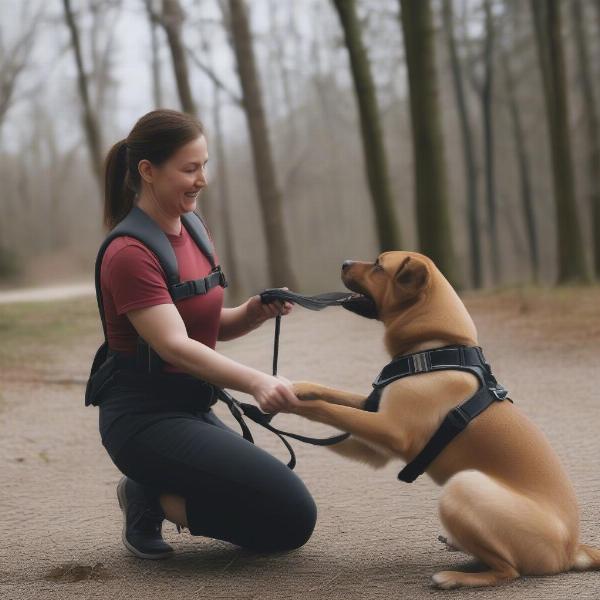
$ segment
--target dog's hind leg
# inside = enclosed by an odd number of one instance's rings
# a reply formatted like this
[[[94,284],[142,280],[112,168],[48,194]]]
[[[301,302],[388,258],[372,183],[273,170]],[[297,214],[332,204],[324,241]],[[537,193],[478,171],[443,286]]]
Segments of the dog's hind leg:
[[[469,573],[457,571],[440,571],[433,576],[434,583],[441,588],[470,587],[495,585],[513,580],[523,574],[550,574],[568,570],[573,561],[573,554],[577,541],[577,533],[570,534],[563,522],[553,513],[530,498],[511,489],[485,474],[475,470],[468,470],[457,473],[445,484],[439,506],[440,517],[445,528],[460,547],[487,565],[489,570],[477,573]]]

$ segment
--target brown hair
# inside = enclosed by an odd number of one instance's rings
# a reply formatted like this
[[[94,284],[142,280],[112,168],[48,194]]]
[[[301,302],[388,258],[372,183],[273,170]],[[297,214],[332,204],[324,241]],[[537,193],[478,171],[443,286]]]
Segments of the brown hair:
[[[110,229],[117,225],[131,210],[135,194],[140,192],[141,178],[138,169],[139,162],[145,159],[158,166],[167,161],[180,147],[204,134],[203,124],[196,118],[183,112],[166,109],[159,109],[147,113],[138,120],[127,137],[113,145],[105,159],[104,223]]]

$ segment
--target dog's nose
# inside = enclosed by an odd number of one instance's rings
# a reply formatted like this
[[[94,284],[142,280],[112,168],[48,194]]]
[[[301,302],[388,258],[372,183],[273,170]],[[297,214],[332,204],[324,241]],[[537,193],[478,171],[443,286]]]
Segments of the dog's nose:
[[[354,261],[350,260],[347,260],[343,262],[342,267],[342,271],[344,271],[348,269],[352,265]]]

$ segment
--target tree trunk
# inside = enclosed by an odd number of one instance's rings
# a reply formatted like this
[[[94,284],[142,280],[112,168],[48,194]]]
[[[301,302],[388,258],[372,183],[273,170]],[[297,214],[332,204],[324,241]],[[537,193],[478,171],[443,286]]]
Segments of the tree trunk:
[[[439,113],[432,15],[429,0],[400,0],[402,24],[409,84],[414,155],[417,208],[417,220],[421,251],[435,261],[439,268],[454,285],[458,284],[454,263],[452,237],[446,193],[447,189],[440,112]]]
[[[575,198],[575,184],[568,123],[568,111],[565,70],[561,34],[560,6],[558,0],[547,0],[543,2],[536,0],[530,0],[535,27],[540,65],[542,76],[551,149],[554,192],[556,211],[556,221],[558,249],[558,284],[580,281],[588,281],[589,277],[585,262]]]
[[[540,271],[537,231],[531,186],[529,158],[517,99],[515,85],[510,66],[508,53],[504,51],[501,55],[501,60],[508,99],[508,107],[510,115],[520,182],[520,194],[527,235],[527,240],[532,272],[532,280],[537,283]]]
[[[197,117],[197,109],[194,102],[190,86],[186,56],[181,36],[181,31],[184,18],[183,12],[178,0],[163,0],[163,11],[161,21],[165,30],[170,48],[178,94],[183,112]]]
[[[364,156],[368,182],[375,216],[380,251],[396,250],[402,247],[393,207],[393,201],[379,113],[374,85],[366,51],[362,43],[361,30],[356,11],[355,0],[332,0],[339,15],[349,55],[360,119]]]
[[[63,0],[65,19],[71,35],[71,42],[75,57],[78,76],[78,87],[83,109],[83,114],[82,121],[90,154],[92,171],[101,190],[103,186],[103,164],[101,136],[97,121],[96,115],[92,107],[89,96],[87,77],[84,69],[79,38],[79,34],[72,10],[70,0]]]
[[[481,94],[483,121],[485,165],[485,183],[488,218],[488,229],[490,245],[490,254],[493,278],[495,285],[501,284],[501,253],[498,235],[495,177],[493,115],[494,47],[494,27],[491,9],[490,0],[485,0],[484,4],[485,18],[484,72]]]
[[[158,25],[156,19],[154,18],[155,12],[154,4],[153,0],[145,0],[145,4],[149,21],[151,37],[151,61],[152,83],[152,96],[155,109],[163,106],[160,55],[160,44],[158,36]]]
[[[575,28],[575,38],[579,67],[579,76],[584,105],[588,151],[587,161],[588,173],[588,187],[590,210],[592,219],[593,235],[594,270],[596,277],[600,277],[600,126],[598,117],[596,101],[592,78],[587,38],[584,26],[583,6],[581,0],[571,0],[572,17]]]
[[[217,175],[219,195],[218,203],[220,208],[220,220],[224,239],[225,259],[221,261],[229,283],[229,292],[232,298],[238,301],[240,294],[240,281],[238,271],[231,215],[231,205],[228,181],[228,177],[221,116],[221,100],[218,86],[214,85],[213,113],[215,130],[214,140],[217,168]]]
[[[243,103],[252,147],[255,176],[267,243],[267,255],[270,286],[287,286],[292,289],[298,289],[291,262],[282,209],[282,194],[277,183],[267,125],[264,112],[261,92],[252,44],[252,39],[246,10],[243,0],[229,0],[232,40],[243,96]]]
[[[479,229],[479,201],[477,195],[477,171],[471,126],[469,121],[463,81],[463,77],[454,34],[454,19],[452,7],[452,0],[444,0],[443,7],[443,19],[452,71],[454,88],[460,123],[464,154],[465,179],[467,191],[469,245],[471,274],[471,283],[476,288],[480,288],[483,284],[481,252]]]

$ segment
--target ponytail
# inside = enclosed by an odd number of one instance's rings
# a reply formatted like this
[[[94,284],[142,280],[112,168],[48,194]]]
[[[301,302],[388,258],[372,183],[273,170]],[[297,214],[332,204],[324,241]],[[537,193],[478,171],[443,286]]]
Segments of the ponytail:
[[[106,158],[105,165],[104,220],[104,224],[109,230],[115,227],[129,212],[133,205],[134,191],[131,187],[127,176],[128,166],[127,157],[128,151],[127,140],[123,139],[115,144],[110,150]]]

